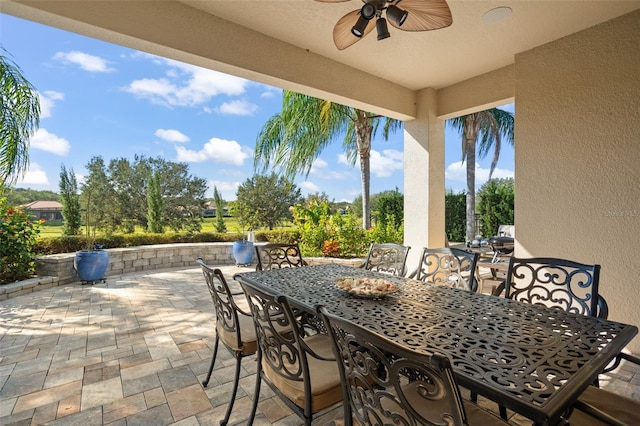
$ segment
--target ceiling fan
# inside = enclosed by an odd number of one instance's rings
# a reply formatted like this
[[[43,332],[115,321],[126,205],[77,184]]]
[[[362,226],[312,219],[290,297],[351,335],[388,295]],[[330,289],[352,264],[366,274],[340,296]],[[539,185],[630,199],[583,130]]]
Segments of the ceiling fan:
[[[343,16],[336,24],[333,31],[334,43],[338,49],[342,50],[352,45],[372,31],[375,26],[377,30],[377,39],[381,40],[390,37],[387,26],[387,20],[382,15],[384,11],[391,25],[401,30],[408,31],[426,31],[444,28],[452,24],[452,16],[446,0],[362,0],[364,4],[361,9],[355,10]],[[320,2],[333,3],[342,2],[350,0],[316,0]]]

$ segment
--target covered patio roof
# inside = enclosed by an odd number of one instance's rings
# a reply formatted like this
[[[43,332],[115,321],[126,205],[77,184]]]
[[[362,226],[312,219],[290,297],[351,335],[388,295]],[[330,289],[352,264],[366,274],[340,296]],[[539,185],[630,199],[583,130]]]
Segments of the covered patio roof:
[[[2,12],[121,45],[341,103],[404,120],[416,118],[416,91],[427,88],[441,90],[496,70],[513,65],[517,54],[622,15],[640,7],[640,1],[526,1],[518,0],[488,1],[448,0],[454,22],[450,27],[428,32],[409,32],[390,27],[391,38],[377,42],[375,31],[341,52],[334,44],[332,34],[335,23],[345,14],[363,6],[358,0],[330,3],[307,0],[242,0],[214,1],[190,0],[97,1],[77,0],[53,1],[46,0],[24,1],[0,0]],[[492,87],[492,94],[480,89],[477,99],[461,105],[453,100],[457,93],[441,92],[438,116],[450,116],[463,110],[489,106],[514,100],[513,78],[503,72],[498,79],[503,84]],[[511,14],[498,23],[483,15],[497,7],[511,8]]]

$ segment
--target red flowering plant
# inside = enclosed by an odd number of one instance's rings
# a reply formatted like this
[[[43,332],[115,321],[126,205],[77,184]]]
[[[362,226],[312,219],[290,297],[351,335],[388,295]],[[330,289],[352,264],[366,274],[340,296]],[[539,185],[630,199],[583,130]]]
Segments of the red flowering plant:
[[[5,198],[0,197],[0,284],[4,284],[28,278],[32,276],[35,270],[35,265],[36,255],[33,251],[33,247],[40,232],[41,221],[33,220],[32,216],[15,207],[8,206]]]

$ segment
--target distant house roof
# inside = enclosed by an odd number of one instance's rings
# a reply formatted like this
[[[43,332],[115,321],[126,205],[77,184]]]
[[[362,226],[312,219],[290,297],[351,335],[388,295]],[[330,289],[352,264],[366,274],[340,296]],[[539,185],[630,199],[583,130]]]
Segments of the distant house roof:
[[[39,210],[62,210],[62,204],[56,201],[33,201],[33,202],[19,206],[26,210],[36,211]]]

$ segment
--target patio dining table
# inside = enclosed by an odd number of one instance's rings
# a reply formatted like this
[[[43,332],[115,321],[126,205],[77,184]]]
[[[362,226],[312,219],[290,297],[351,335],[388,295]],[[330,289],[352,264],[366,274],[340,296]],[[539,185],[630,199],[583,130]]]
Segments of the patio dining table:
[[[235,274],[236,280],[253,284],[268,292],[286,295],[294,305],[313,314],[319,304],[330,312],[365,327],[415,351],[438,351],[450,357],[458,384],[530,419],[537,425],[560,425],[570,406],[616,354],[620,352],[638,332],[637,327],[607,320],[584,316],[464,290],[427,284],[420,281],[386,275],[343,265],[329,264]],[[335,280],[344,276],[382,278],[399,285],[399,291],[381,298],[365,298],[352,295],[336,287]]]

